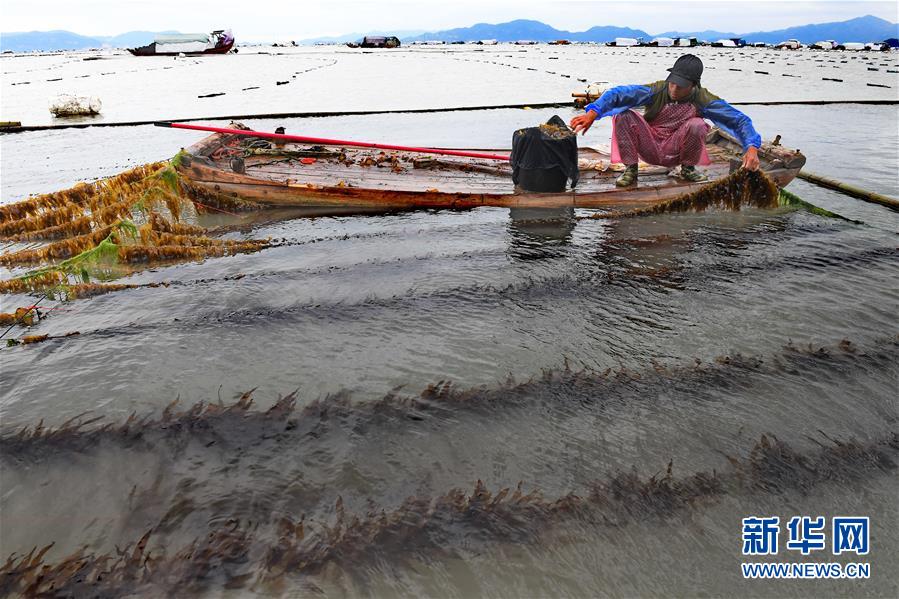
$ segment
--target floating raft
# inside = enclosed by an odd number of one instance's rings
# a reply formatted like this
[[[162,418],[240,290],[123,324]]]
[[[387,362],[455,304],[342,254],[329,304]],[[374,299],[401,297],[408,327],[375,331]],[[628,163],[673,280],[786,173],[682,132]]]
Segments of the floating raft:
[[[560,193],[530,193],[514,187],[511,166],[508,162],[463,156],[449,156],[415,152],[289,142],[225,133],[214,133],[184,151],[179,162],[178,171],[193,184],[211,194],[278,207],[303,207],[348,210],[397,210],[417,208],[471,208],[484,206],[548,208],[571,207],[628,210],[648,207],[697,190],[728,175],[740,162],[743,152],[737,140],[714,128],[707,137],[707,148],[712,164],[702,168],[710,180],[692,184],[668,175],[669,168],[641,165],[638,187],[621,189],[613,184],[623,166],[610,164],[610,154],[594,148],[579,148],[580,180],[575,189]],[[761,167],[780,188],[787,185],[795,178],[807,159],[799,152],[774,143],[764,143],[759,152]],[[246,129],[243,125],[232,123],[232,129]],[[480,149],[465,152],[505,152]]]

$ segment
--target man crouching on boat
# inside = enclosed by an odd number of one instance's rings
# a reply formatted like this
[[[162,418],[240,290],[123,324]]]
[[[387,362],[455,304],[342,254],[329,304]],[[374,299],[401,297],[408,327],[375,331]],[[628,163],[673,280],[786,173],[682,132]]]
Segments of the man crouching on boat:
[[[615,181],[618,188],[637,184],[639,158],[650,164],[672,167],[681,165],[680,178],[692,182],[704,181],[708,177],[696,170],[696,165],[710,164],[704,142],[710,126],[703,119],[708,119],[740,141],[744,151],[742,166],[750,171],[759,169],[757,152],[761,139],[748,116],[699,85],[704,64],[696,55],[687,54],[677,59],[666,80],[646,85],[625,85],[612,88],[603,93],[600,98],[585,107],[585,114],[572,118],[570,125],[575,132],[586,132],[597,119],[612,115],[612,161],[626,164],[625,172]],[[631,109],[645,106],[645,113],[641,115]]]

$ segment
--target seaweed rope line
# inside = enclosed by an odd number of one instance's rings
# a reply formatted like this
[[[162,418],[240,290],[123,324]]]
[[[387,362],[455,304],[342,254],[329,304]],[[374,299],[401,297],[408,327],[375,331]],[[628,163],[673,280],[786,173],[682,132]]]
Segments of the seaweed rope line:
[[[553,102],[538,102],[522,104],[490,105],[443,108],[433,108],[394,110],[301,112],[287,113],[269,113],[234,115],[226,115],[165,119],[166,122],[233,121],[260,119],[319,118],[341,116],[358,116],[480,111],[506,109],[535,109],[569,107],[571,103],[571,98]],[[0,133],[11,134],[35,131],[68,129],[73,128],[79,129],[103,127],[121,127],[155,125],[160,119],[155,120],[45,125],[31,125],[3,128]],[[820,100],[798,101],[761,101],[731,102],[734,106],[753,105],[769,106],[834,105],[885,105],[894,106],[899,105],[899,100]]]

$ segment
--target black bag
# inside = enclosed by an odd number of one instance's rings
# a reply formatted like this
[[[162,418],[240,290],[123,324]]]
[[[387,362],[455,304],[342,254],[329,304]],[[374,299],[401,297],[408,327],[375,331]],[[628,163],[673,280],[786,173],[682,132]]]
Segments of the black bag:
[[[513,182],[524,190],[534,192],[565,192],[567,180],[571,179],[571,188],[575,187],[579,178],[577,140],[576,134],[568,128],[564,121],[558,116],[553,116],[546,124],[535,127],[520,129],[513,134],[510,161],[513,168]]]

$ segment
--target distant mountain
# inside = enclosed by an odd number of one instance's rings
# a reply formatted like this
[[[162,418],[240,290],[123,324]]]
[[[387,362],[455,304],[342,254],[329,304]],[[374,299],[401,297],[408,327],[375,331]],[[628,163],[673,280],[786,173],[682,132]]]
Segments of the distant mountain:
[[[302,40],[302,43],[328,42],[339,43],[359,40],[365,35],[397,35],[405,43],[417,41],[440,40],[448,42],[493,39],[500,41],[532,40],[546,42],[560,39],[603,42],[610,41],[617,37],[642,38],[649,40],[653,37],[692,37],[712,41],[723,38],[741,37],[751,42],[776,43],[793,37],[806,44],[828,39],[863,42],[876,41],[899,37],[899,24],[869,15],[839,22],[803,25],[774,31],[741,33],[711,31],[687,32],[668,31],[654,36],[642,30],[613,26],[595,26],[583,32],[571,32],[557,29],[538,21],[521,19],[499,24],[478,23],[472,26],[432,32],[414,31],[370,32],[366,34],[353,33],[340,36],[324,37]],[[84,36],[66,31],[0,33],[0,51],[16,52],[70,50],[105,47],[125,48],[148,44],[159,33],[172,34],[176,31],[156,32],[134,31],[114,36]]]
[[[24,52],[37,51],[76,50],[105,47],[118,48],[127,48],[145,45],[153,41],[156,35],[163,34],[175,34],[180,32],[174,31],[157,32],[141,31],[133,31],[113,36],[84,36],[67,31],[45,31],[0,33],[0,51]]]
[[[700,40],[710,41],[712,42],[721,39],[727,39],[737,37],[745,37],[732,32],[723,32],[711,30],[704,30],[706,31],[692,32],[687,32],[669,31],[657,34],[652,37],[668,37],[672,38],[685,37],[694,37]]]
[[[868,15],[845,21],[799,26],[773,31],[744,33],[740,34],[712,31],[690,32],[681,32],[671,31],[660,34],[656,37],[694,37],[710,41],[735,37],[740,37],[750,42],[778,43],[787,39],[797,39],[803,43],[809,44],[828,39],[832,39],[842,42],[860,42],[881,41],[886,39],[899,37],[899,25],[873,16]]]
[[[177,31],[154,32],[146,31],[131,31],[126,33],[113,36],[96,37],[104,43],[104,45],[115,48],[133,48],[149,44],[154,41],[156,36],[162,34],[168,35],[181,33]]]
[[[607,42],[617,37],[644,38],[648,40],[654,37],[696,37],[704,40],[713,41],[724,38],[740,37],[752,42],[776,43],[793,37],[804,43],[812,43],[826,39],[835,39],[839,41],[878,41],[899,36],[899,24],[868,15],[840,22],[804,25],[774,31],[742,33],[724,32],[709,30],[694,32],[669,31],[654,35],[638,29],[612,26],[595,26],[583,32],[573,32],[556,29],[539,21],[519,20],[497,24],[480,23],[473,26],[425,33],[414,37],[401,37],[403,42],[434,40],[451,41],[475,41],[483,39],[495,39],[499,41],[515,41],[520,40],[551,41],[559,39],[567,39],[571,41],[586,41]]]
[[[521,19],[498,24],[479,23],[473,26],[426,33],[414,37],[400,38],[407,43],[417,41],[440,40],[448,42],[459,41],[474,41],[488,39],[503,41],[530,40],[543,42],[564,39],[575,41],[608,41],[618,37],[649,37],[644,31],[612,26],[596,26],[584,32],[571,32],[557,29],[538,21]]]
[[[776,43],[792,38],[808,44],[818,41],[832,39],[842,42],[862,42],[881,41],[886,39],[899,37],[899,25],[871,15],[867,15],[841,22],[814,24],[767,32],[756,32],[744,34],[740,36],[749,41],[757,41],[769,43]]]
[[[22,32],[0,33],[0,51],[24,52],[37,50],[42,51],[71,50],[102,47],[103,43],[97,38],[79,35],[68,31],[57,30],[45,32]]]
[[[554,39],[567,39],[571,41],[611,41],[618,37],[631,38],[651,38],[650,34],[640,30],[623,27],[609,26],[595,26],[584,32],[576,33],[560,32],[563,36]]]

